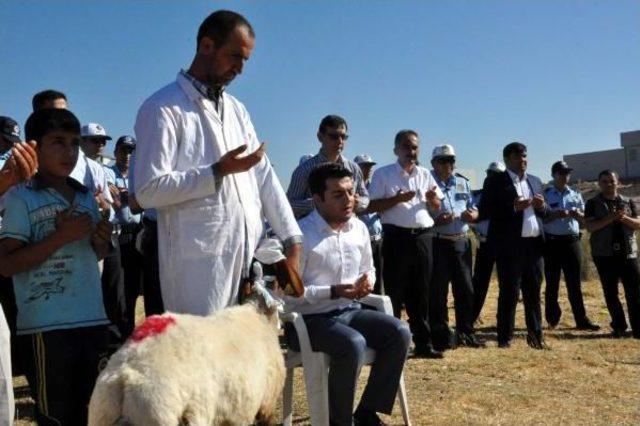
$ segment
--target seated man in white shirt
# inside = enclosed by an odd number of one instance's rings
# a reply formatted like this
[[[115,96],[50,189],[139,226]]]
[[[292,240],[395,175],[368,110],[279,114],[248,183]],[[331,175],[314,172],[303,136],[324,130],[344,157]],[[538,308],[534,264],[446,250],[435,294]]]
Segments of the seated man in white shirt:
[[[352,173],[339,164],[326,163],[313,170],[309,177],[309,186],[316,210],[298,222],[303,233],[303,253],[300,267],[305,289],[304,299],[292,308],[302,314],[308,330],[312,348],[330,355],[329,388],[330,425],[377,425],[382,424],[376,412],[387,413],[391,412],[412,335],[407,325],[395,317],[371,310],[362,309],[357,300],[371,293],[374,287],[375,277],[369,234],[366,227],[354,214],[354,183]],[[367,384],[357,409],[352,418],[356,384],[367,347],[374,349],[377,353]],[[286,331],[293,348],[297,350],[298,342],[291,328]]]

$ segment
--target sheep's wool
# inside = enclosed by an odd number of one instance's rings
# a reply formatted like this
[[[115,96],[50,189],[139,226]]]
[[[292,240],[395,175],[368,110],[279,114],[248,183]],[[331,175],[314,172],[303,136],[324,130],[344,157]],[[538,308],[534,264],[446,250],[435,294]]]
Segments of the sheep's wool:
[[[251,425],[256,418],[268,422],[274,421],[277,400],[284,384],[285,368],[276,330],[265,315],[260,315],[251,304],[225,309],[209,317],[204,317],[171,313],[147,319],[120,350],[114,354],[98,378],[89,406],[89,426],[103,426],[121,424],[145,426],[208,425]]]

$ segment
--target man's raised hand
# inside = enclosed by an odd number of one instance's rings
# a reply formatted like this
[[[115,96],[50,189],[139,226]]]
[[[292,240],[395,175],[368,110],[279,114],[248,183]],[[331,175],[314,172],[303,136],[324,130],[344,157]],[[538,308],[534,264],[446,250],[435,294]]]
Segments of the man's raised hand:
[[[2,173],[10,183],[11,186],[27,180],[34,176],[38,168],[38,162],[36,150],[36,141],[31,141],[29,142],[22,142],[15,144],[11,150],[12,154],[2,169]]]
[[[539,210],[543,208],[545,204],[545,202],[544,198],[541,194],[537,194],[533,197],[532,201],[532,205],[534,209]]]
[[[436,191],[436,187],[434,186],[425,193],[425,196],[427,204],[430,208],[434,210],[438,210],[440,207],[441,203]]]
[[[265,143],[262,143],[254,152],[242,157],[240,155],[245,152],[248,146],[245,144],[225,153],[215,165],[215,169],[221,178],[222,177],[231,174],[245,172],[253,167],[261,161],[265,154]]]
[[[409,201],[415,197],[416,193],[415,191],[405,191],[401,189],[399,189],[396,194],[395,197],[398,203],[400,203]]]
[[[530,207],[532,203],[532,199],[528,199],[520,198],[514,201],[514,206],[515,210],[519,212],[525,210]]]

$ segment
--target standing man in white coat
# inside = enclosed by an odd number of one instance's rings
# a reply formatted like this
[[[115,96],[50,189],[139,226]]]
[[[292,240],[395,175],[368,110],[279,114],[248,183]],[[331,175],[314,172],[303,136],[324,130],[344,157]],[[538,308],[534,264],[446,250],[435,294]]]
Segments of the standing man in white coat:
[[[200,26],[197,38],[197,52],[189,69],[180,71],[175,82],[165,86],[145,101],[138,112],[135,128],[138,145],[134,180],[137,199],[143,208],[157,208],[161,287],[165,309],[176,312],[206,315],[236,303],[241,282],[248,277],[250,261],[263,231],[263,216],[284,244],[288,261],[293,268],[298,269],[301,235],[285,194],[258,138],[244,104],[225,92],[225,87],[241,72],[253,49],[255,34],[250,24],[242,15],[229,11],[217,11],[206,18]]]

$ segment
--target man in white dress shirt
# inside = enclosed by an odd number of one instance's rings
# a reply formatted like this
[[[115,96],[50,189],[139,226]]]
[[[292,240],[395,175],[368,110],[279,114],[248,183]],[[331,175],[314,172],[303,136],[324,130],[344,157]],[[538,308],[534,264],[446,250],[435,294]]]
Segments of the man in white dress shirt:
[[[432,249],[433,229],[434,221],[428,210],[437,212],[440,206],[440,201],[444,196],[432,175],[427,169],[418,166],[419,135],[414,130],[402,130],[395,136],[394,151],[398,158],[397,162],[380,168],[375,171],[369,188],[370,202],[367,212],[379,212],[383,228],[384,237],[383,246],[383,276],[386,292],[392,300],[395,316],[400,317],[401,307],[405,305],[415,345],[414,356],[430,358],[442,358],[442,353],[434,350],[429,316],[431,297],[431,282],[433,262]]]
[[[301,268],[301,275],[305,288],[304,299],[293,308],[302,314],[308,330],[312,349],[330,354],[329,391],[330,421],[332,425],[371,425],[382,424],[375,412],[391,413],[411,337],[408,327],[397,318],[372,310],[361,309],[358,299],[374,291],[375,276],[369,235],[366,225],[354,215],[355,203],[353,174],[343,166],[335,163],[326,163],[314,169],[309,176],[309,186],[316,209],[299,222],[304,235]],[[352,419],[356,383],[367,347],[375,349],[377,353],[363,396]],[[292,329],[287,329],[293,348],[299,344],[292,335]]]
[[[241,72],[254,47],[254,32],[250,24],[242,15],[229,11],[217,11],[204,20],[198,31],[196,54],[189,69],[180,71],[175,82],[164,87],[147,99],[139,109],[135,127],[137,142],[134,192],[142,208],[157,208],[161,287],[165,309],[175,312],[207,315],[237,302],[241,280],[248,278],[251,259],[264,230],[263,217],[283,242],[291,268],[298,268],[301,234],[285,194],[260,142],[245,106],[223,90]]]

